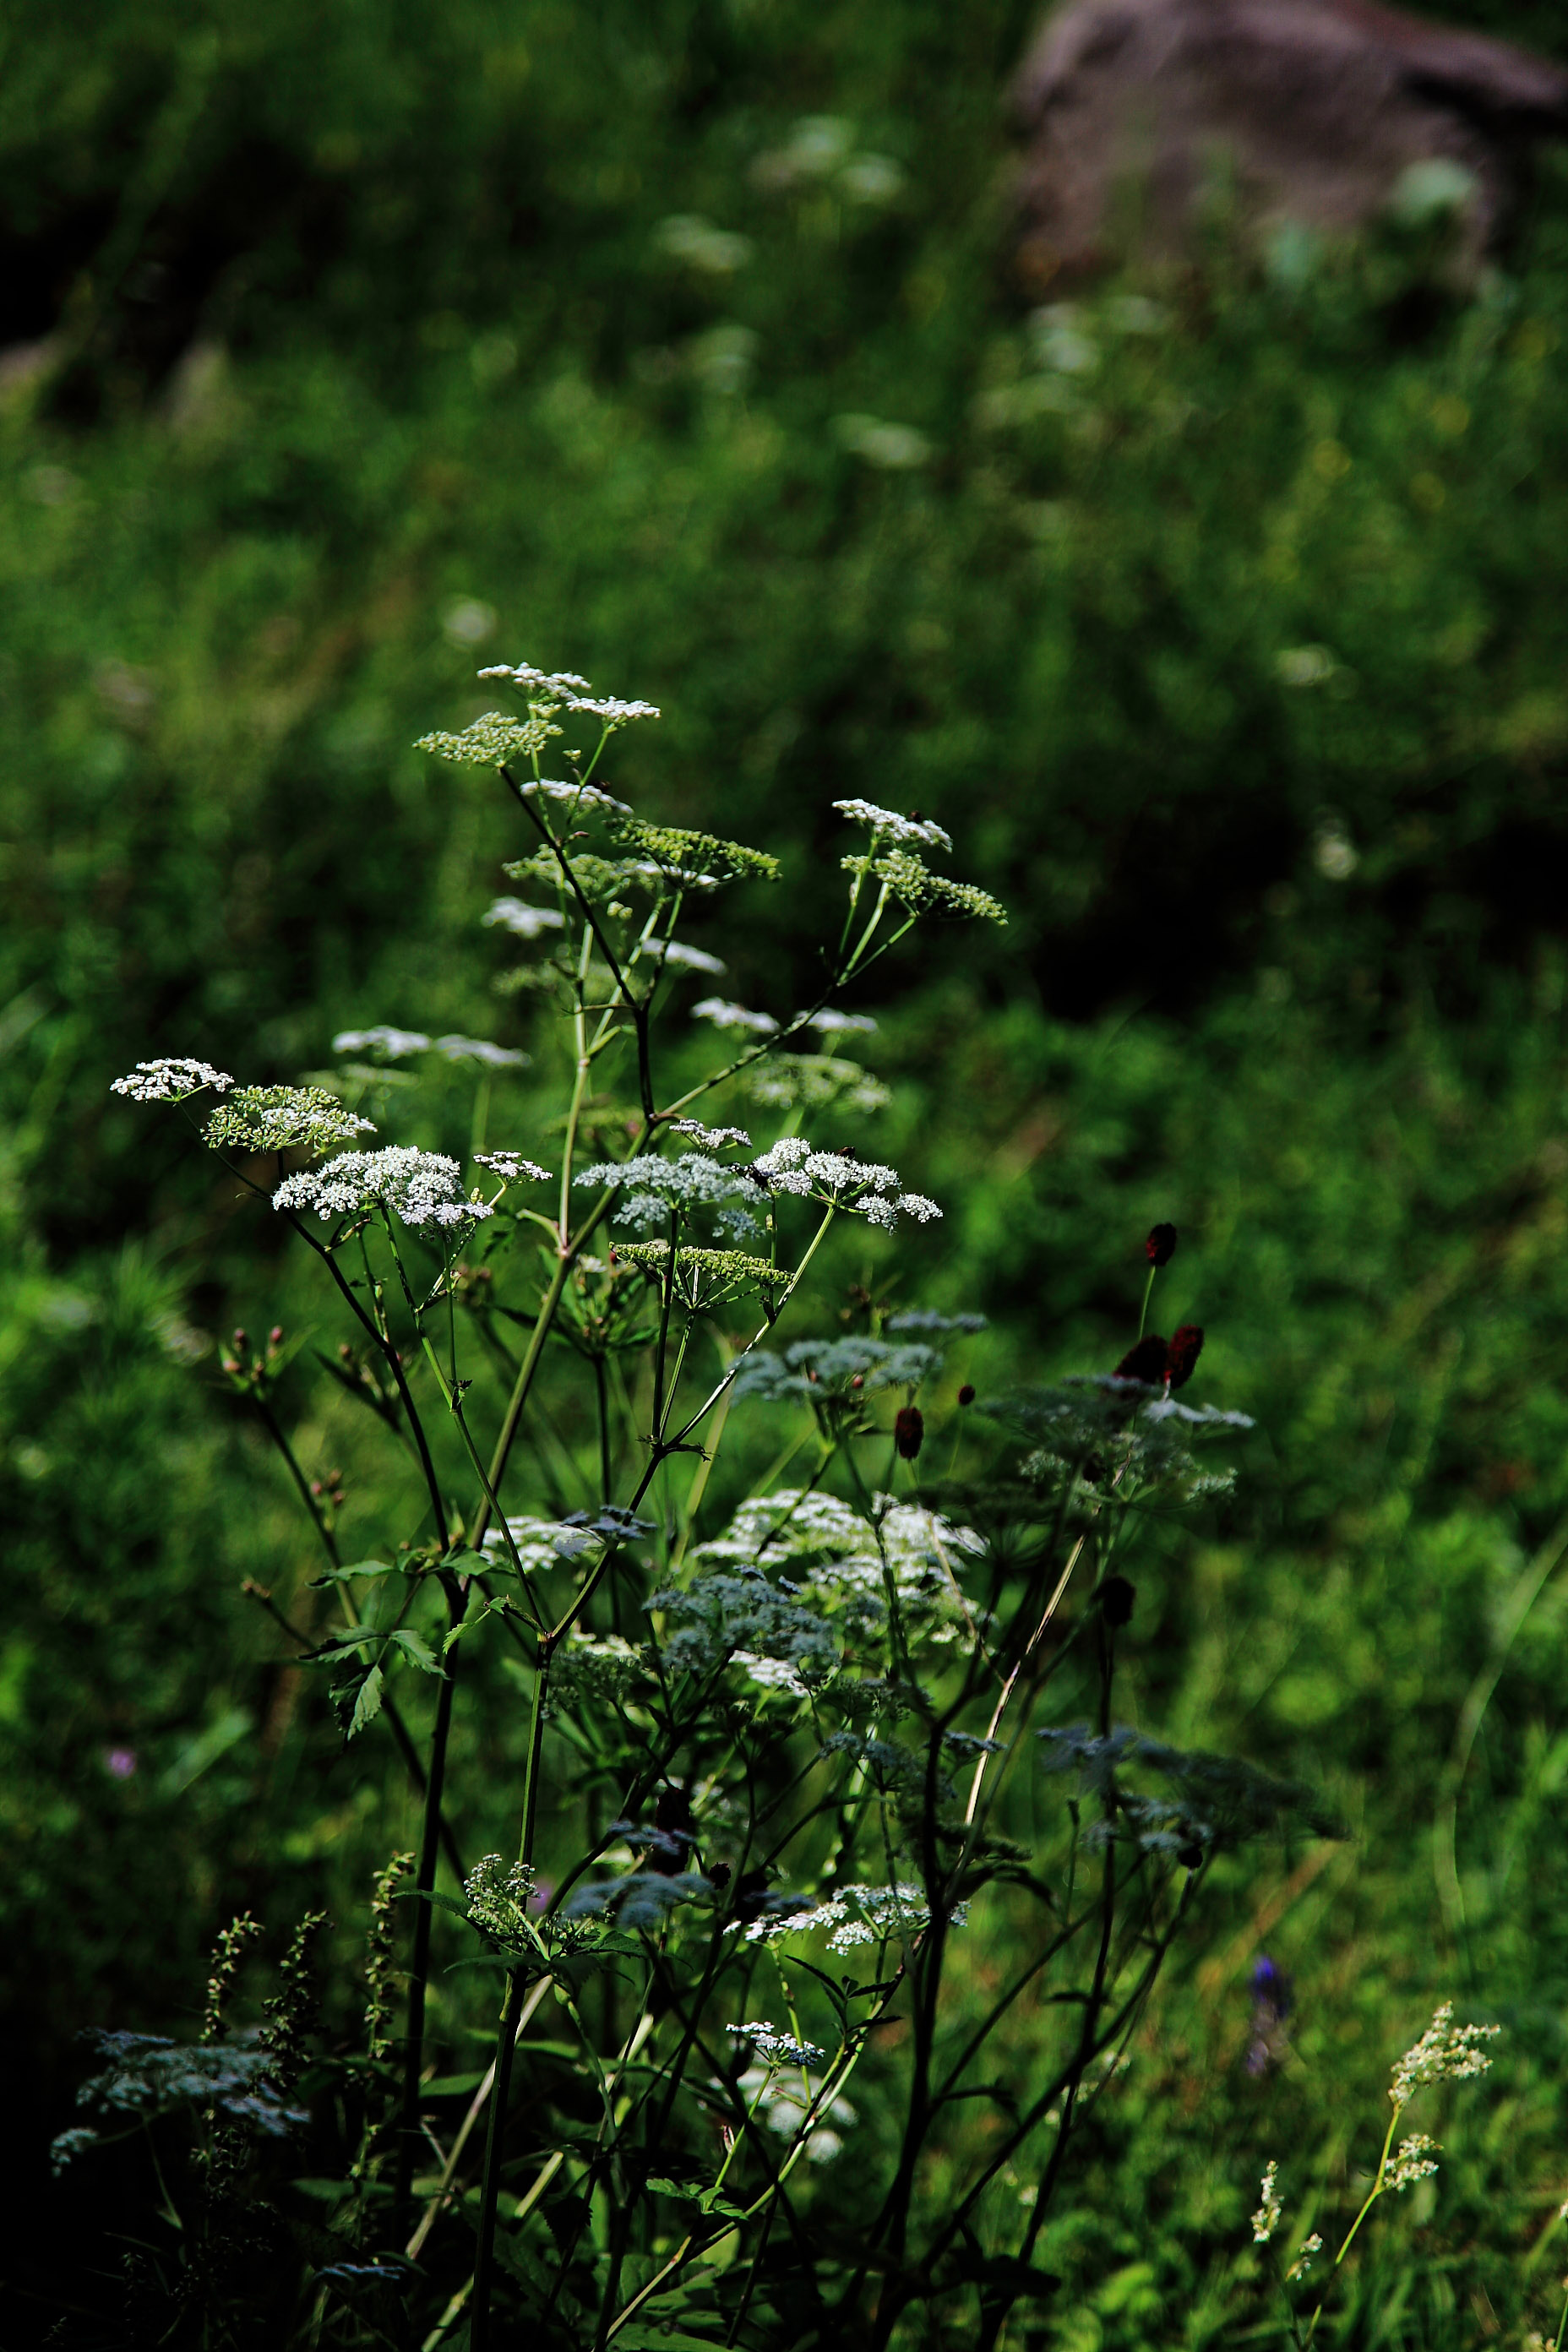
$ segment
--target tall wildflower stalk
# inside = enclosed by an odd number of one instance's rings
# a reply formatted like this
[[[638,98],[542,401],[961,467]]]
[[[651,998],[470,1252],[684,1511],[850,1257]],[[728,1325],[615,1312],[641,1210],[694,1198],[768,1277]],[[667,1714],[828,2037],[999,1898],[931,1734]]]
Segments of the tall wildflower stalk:
[[[506,1108],[517,1048],[379,1025],[337,1040],[349,1061],[335,1085],[247,1086],[202,1061],[149,1060],[119,1090],[186,1107],[204,1140],[314,1254],[344,1333],[322,1366],[418,1469],[424,1516],[350,1563],[280,1410],[287,1351],[231,1359],[308,1515],[342,1622],[304,1645],[352,1741],[390,1727],[421,1797],[419,1840],[376,1884],[364,2057],[333,2062],[363,2126],[336,2203],[329,2197],[289,2342],[574,2346],[915,2344],[951,2321],[986,2348],[1055,2285],[1039,2260],[1082,2119],[1108,2092],[1216,1852],[1286,1827],[1333,1830],[1306,1790],[1118,1722],[1117,1663],[1136,1619],[1130,1548],[1142,1514],[1226,1490],[1196,1449],[1245,1433],[1246,1416],[1181,1401],[1204,1335],[1142,1329],[1175,1230],[1155,1228],[1134,1345],[1115,1370],[988,1399],[946,1369],[984,1333],[984,1318],[889,1304],[904,1243],[943,1212],[864,1146],[885,1092],[849,1047],[877,1024],[846,1000],[922,924],[1005,919],[994,899],[943,870],[950,837],[924,817],[846,799],[845,908],[810,1004],[775,1014],[709,992],[724,967],[682,929],[714,895],[776,882],[769,853],[637,814],[605,782],[618,731],[658,713],[527,666],[492,670],[516,704],[421,748],[492,769],[522,836],[486,921],[526,950],[506,983],[564,1076],[560,1118],[520,1134]],[[468,1157],[377,1137],[360,1108],[379,1069],[471,1066],[479,1093]],[[488,2060],[456,2124],[432,2095],[432,1959],[459,1921],[449,2020],[492,1990]],[[836,1317],[809,1303],[846,1233],[874,1276]],[[441,1888],[438,1872],[504,1800],[510,1839]],[[453,1785],[452,1729],[471,1714],[489,1743],[485,1788]],[[391,2034],[393,1904],[410,1909],[400,2049]],[[1005,2098],[988,2072],[1009,2046],[1027,2058]],[[579,1436],[563,1472],[561,1412]]]

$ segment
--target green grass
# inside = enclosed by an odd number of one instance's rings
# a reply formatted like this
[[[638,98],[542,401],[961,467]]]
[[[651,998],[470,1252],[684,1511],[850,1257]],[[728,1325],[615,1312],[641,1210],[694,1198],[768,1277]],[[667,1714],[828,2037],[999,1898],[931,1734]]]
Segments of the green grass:
[[[1212,1958],[1171,1990],[1089,2136],[1079,2217],[1049,2253],[1070,2284],[1043,2339],[1067,2348],[1213,2342],[1247,2304],[1255,2179],[1270,2153],[1326,2174],[1373,2154],[1384,2068],[1447,1992],[1510,2029],[1436,2184],[1380,2221],[1342,2342],[1459,2345],[1554,2323],[1555,2247],[1525,2284],[1525,2252],[1562,2200],[1563,1604],[1553,1575],[1506,1652],[1458,1802],[1458,1910],[1433,1842],[1461,1711],[1568,1499],[1564,1458],[1563,820],[1568,183],[1551,159],[1496,283],[1399,332],[1426,260],[1382,236],[1293,288],[1220,244],[1193,274],[1085,291],[1074,321],[1096,364],[1069,370],[1005,281],[995,92],[1028,21],[1017,8],[810,11],[776,6],[212,12],[208,50],[184,13],[38,11],[11,37],[0,160],[43,332],[61,300],[75,354],[47,400],[8,396],[0,546],[0,1508],[6,1528],[0,1702],[8,2036],[29,2053],[24,2171],[73,2080],[75,2028],[188,2017],[214,1927],[246,1902],[280,1928],[321,1895],[347,1926],[405,1821],[379,1753],[339,1753],[319,1695],[290,1683],[240,1578],[292,1591],[306,1570],[279,1465],[214,1386],[187,1334],[278,1321],[335,1340],[262,1215],[240,1213],[192,1156],[105,1091],[144,1052],[194,1052],[265,1077],[320,1067],[340,1025],[386,1019],[530,1043],[518,1132],[552,1075],[543,1029],[488,985],[506,958],[477,923],[513,837],[486,783],[408,748],[486,707],[476,659],[532,657],[667,706],[613,770],[639,807],[776,847],[789,879],[703,932],[746,1002],[800,1000],[833,796],[856,792],[938,816],[1014,921],[902,972],[869,1058],[896,1088],[876,1145],[952,1208],[925,1296],[991,1313],[981,1385],[1115,1360],[1135,1307],[1141,1234],[1161,1215],[1183,1229],[1169,1294],[1208,1330],[1205,1392],[1257,1416],[1239,1500],[1191,1542],[1150,1532],[1131,1675],[1141,1721],[1327,1782],[1357,1836],[1275,1916],[1293,1862],[1232,1885]],[[751,167],[824,112],[907,175],[893,203],[861,206],[831,184],[769,194]],[[1245,2075],[1246,1976],[1260,1936],[1297,1978],[1296,2060],[1261,2085]],[[351,1516],[375,1501],[349,1423],[300,1369],[287,1396],[305,1458],[351,1470]],[[694,214],[751,245],[724,274],[679,259],[659,224]],[[467,602],[496,616],[477,647],[454,640]]]

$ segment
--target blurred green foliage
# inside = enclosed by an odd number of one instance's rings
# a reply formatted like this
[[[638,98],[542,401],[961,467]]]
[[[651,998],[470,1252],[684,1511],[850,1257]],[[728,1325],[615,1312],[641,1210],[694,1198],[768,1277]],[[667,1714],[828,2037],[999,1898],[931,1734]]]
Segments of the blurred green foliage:
[[[1425,2191],[1366,2250],[1346,2342],[1462,2345],[1547,2319],[1560,2247],[1526,2264],[1563,2194],[1561,2070],[1568,1955],[1553,1885],[1568,1764],[1563,1590],[1552,1575],[1502,1654],[1510,1603],[1564,1511],[1563,755],[1568,750],[1568,175],[1548,153],[1500,267],[1464,301],[1391,229],[1344,251],[1215,244],[1181,274],[1116,278],[1032,312],[1007,277],[1000,91],[1032,18],[1016,0],[879,11],[772,0],[151,7],[14,8],[0,80],[0,186],[11,244],[0,333],[0,1517],[6,1531],[0,1674],[7,2050],[26,2120],[11,2142],[32,2213],[41,2144],[69,2093],[75,2027],[188,2018],[214,1927],[247,1902],[281,1929],[321,1895],[348,1929],[408,1817],[385,1755],[340,1749],[318,1691],[299,1689],[240,1579],[294,1593],[310,1569],[279,1465],[213,1385],[204,1341],[236,1320],[336,1338],[268,1223],[106,1086],[144,1053],[196,1053],[261,1079],[319,1068],[337,1026],[388,1020],[528,1042],[536,1068],[495,1094],[525,1146],[552,1052],[476,922],[516,844],[487,778],[430,765],[409,742],[487,708],[475,664],[525,656],[663,703],[665,724],[618,746],[609,782],[645,808],[777,849],[789,882],[704,932],[745,1002],[800,1000],[834,793],[858,793],[939,817],[1014,921],[903,973],[869,1059],[896,1089],[877,1145],[951,1208],[922,1300],[989,1311],[982,1384],[1112,1361],[1125,1343],[1147,1224],[1179,1223],[1172,1296],[1208,1329],[1205,1392],[1258,1416],[1240,1496],[1194,1551],[1152,1530],[1131,1663],[1143,1721],[1330,1783],[1359,1831],[1317,1877],[1242,1882],[1211,1961],[1164,1994],[1127,2080],[1095,2110],[1080,2218],[1048,2252],[1069,2284],[1042,2340],[1071,2350],[1217,2341],[1253,2269],[1246,2217],[1268,2154],[1337,2179],[1367,2161],[1386,2063],[1448,1991],[1510,2027],[1498,2072]],[[1296,1976],[1295,2058],[1262,2083],[1245,2074],[1247,1968],[1263,1944]],[[301,1360],[289,1403],[302,1456],[356,1474],[354,1433]],[[1459,1902],[1441,1874],[1446,1778],[1466,1696],[1497,1666],[1456,1816]],[[1510,5],[1463,16],[1548,44],[1557,18]]]

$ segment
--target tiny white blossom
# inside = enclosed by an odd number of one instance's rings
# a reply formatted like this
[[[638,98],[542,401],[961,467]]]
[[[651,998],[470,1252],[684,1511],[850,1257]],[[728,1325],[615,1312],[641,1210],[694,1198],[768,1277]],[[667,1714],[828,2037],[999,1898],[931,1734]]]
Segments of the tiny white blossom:
[[[551,1181],[550,1171],[513,1151],[474,1154],[476,1164],[492,1171],[509,1184],[522,1181]]]
[[[1440,2080],[1461,2080],[1479,2075],[1489,2068],[1492,2060],[1479,2044],[1500,2032],[1500,2026],[1454,2025],[1452,2001],[1441,2004],[1426,2033],[1394,2066],[1389,2096],[1396,2110],[1406,2105],[1417,2087]]]
[[[561,803],[569,803],[583,809],[595,809],[623,814],[631,814],[630,804],[624,803],[593,784],[540,779],[525,782],[521,787],[524,797],[539,797]]]
[[[834,808],[852,822],[866,824],[883,841],[898,845],[912,844],[951,851],[952,844],[946,831],[933,821],[914,819],[859,799],[835,801]]]
[[[803,1163],[810,1158],[812,1148],[805,1139],[786,1136],[757,1158],[753,1164],[755,1170],[775,1190],[804,1196],[810,1192],[810,1181]]]
[[[830,1008],[825,1008],[809,1016],[806,1025],[823,1034],[871,1034],[876,1032],[879,1024],[871,1015],[847,1013]]]
[[[505,677],[521,689],[545,694],[558,699],[569,691],[588,691],[588,681],[574,673],[549,674],[530,664],[510,665],[503,663],[486,666],[476,673],[481,678]]]
[[[825,2053],[821,2048],[775,2029],[769,2021],[762,2021],[727,2027],[726,2032],[737,2039],[750,2040],[758,2056],[767,2066],[805,2066],[823,2058]]]
[[[272,1195],[275,1209],[312,1210],[324,1223],[338,1216],[357,1214],[380,1204],[390,1208],[412,1229],[428,1223],[449,1228],[490,1216],[489,1206],[463,1195],[457,1160],[408,1147],[392,1147],[374,1152],[346,1152],[314,1171],[301,1171],[284,1180]]]
[[[481,919],[483,924],[489,927],[500,926],[525,940],[531,940],[545,932],[563,929],[564,919],[559,908],[531,907],[514,896],[498,898]]]
[[[1387,2176],[1387,2187],[1400,2193],[1421,2179],[1436,2174],[1438,2168],[1435,2158],[1441,2146],[1427,2135],[1417,2134],[1406,2137],[1400,2145]]]
[[[736,1029],[764,1034],[775,1033],[780,1025],[772,1016],[716,997],[703,1000],[692,1008],[693,1018],[706,1020],[720,1029]]]
[[[899,1183],[897,1171],[883,1164],[865,1162],[845,1154],[814,1150],[805,1162],[805,1174],[826,1192],[834,1193],[860,1187],[878,1193],[896,1192]]]
[[[450,1062],[474,1064],[489,1069],[526,1066],[530,1056],[519,1049],[506,1048],[491,1042],[474,1039],[458,1034],[448,1034],[434,1040],[435,1050]]]
[[[207,1087],[222,1093],[236,1084],[231,1076],[199,1060],[163,1057],[139,1063],[132,1073],[113,1082],[110,1091],[140,1102],[179,1101]]]
[[[1294,2284],[1304,2277],[1315,2255],[1321,2251],[1322,2242],[1321,2233],[1313,2232],[1303,2242],[1296,2258],[1286,2273],[1287,2280]]]
[[[750,1149],[751,1138],[747,1132],[733,1127],[709,1128],[696,1118],[683,1118],[669,1122],[669,1132],[692,1136],[705,1151],[713,1151],[731,1144]]]
[[[596,697],[569,693],[563,698],[567,708],[574,711],[598,717],[609,729],[644,719],[658,719],[661,715],[659,708],[641,700],[627,700],[611,697]]]
[[[1277,2189],[1278,2163],[1270,2161],[1262,2178],[1259,2208],[1251,2218],[1255,2242],[1266,2243],[1271,2239],[1280,2221],[1282,2210]]]
[[[915,1193],[902,1192],[898,1196],[896,1206],[900,1213],[923,1223],[942,1217],[943,1213],[937,1205],[926,1197]]]
[[[649,939],[640,943],[639,953],[644,957],[662,962],[667,966],[713,975],[721,974],[727,968],[722,961],[708,952],[674,940]]]
[[[762,1688],[779,1690],[795,1697],[807,1696],[807,1687],[795,1665],[786,1660],[773,1658],[743,1651],[735,1651],[731,1662],[744,1671],[751,1681]]]
[[[336,1034],[331,1044],[334,1054],[372,1051],[389,1060],[397,1060],[428,1049],[432,1041],[427,1035],[385,1024],[379,1024],[369,1029],[347,1030]]]
[[[831,1929],[826,1949],[840,1956],[858,1947],[919,1935],[930,1925],[931,1914],[921,1887],[902,1881],[894,1886],[853,1885],[806,1911],[766,1917],[749,1924],[744,1939],[751,1943],[778,1943],[795,1936]],[[948,1916],[951,1927],[964,1927],[968,1921],[968,1904],[955,1904]]]

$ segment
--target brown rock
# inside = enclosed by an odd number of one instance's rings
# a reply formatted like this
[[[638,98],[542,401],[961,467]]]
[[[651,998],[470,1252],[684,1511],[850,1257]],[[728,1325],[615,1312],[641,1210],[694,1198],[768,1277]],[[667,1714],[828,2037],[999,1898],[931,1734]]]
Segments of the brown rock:
[[[1014,82],[1013,105],[1029,143],[1019,183],[1022,268],[1036,289],[1102,265],[1126,248],[1174,256],[1206,205],[1226,190],[1241,216],[1260,230],[1291,220],[1330,234],[1355,229],[1405,200],[1448,191],[1458,205],[1462,257],[1473,267],[1494,237],[1508,208],[1522,142],[1568,128],[1568,71],[1500,40],[1431,24],[1363,0],[1069,0],[1044,26]]]

